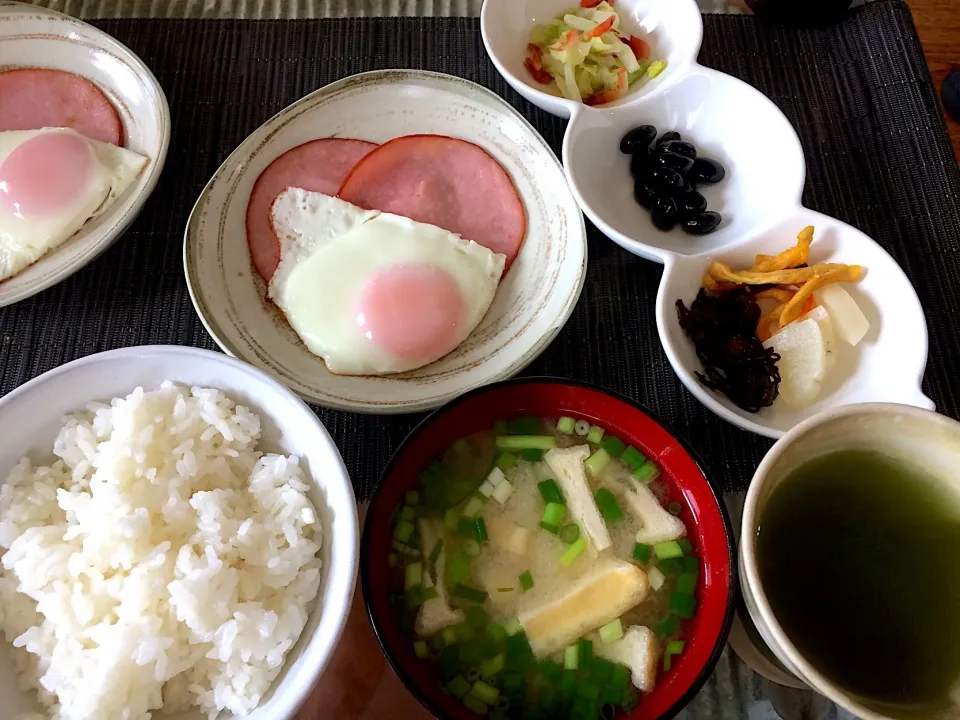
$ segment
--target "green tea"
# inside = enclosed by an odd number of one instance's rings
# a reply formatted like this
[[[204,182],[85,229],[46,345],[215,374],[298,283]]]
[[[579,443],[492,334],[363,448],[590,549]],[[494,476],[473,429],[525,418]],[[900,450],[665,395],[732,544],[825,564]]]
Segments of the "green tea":
[[[960,503],[922,469],[877,452],[848,449],[819,457],[799,467],[775,489],[762,513],[757,545],[759,571],[771,607],[788,637],[813,666],[837,685],[869,702],[925,712],[948,705],[960,682]]]

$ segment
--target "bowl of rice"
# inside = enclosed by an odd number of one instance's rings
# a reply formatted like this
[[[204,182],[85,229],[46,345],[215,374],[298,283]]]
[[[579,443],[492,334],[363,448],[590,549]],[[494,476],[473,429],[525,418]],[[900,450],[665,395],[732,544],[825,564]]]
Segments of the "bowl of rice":
[[[292,392],[256,369],[224,355],[194,348],[158,346],[127,348],[89,356],[47,372],[0,399],[0,643],[0,699],[3,717],[59,720],[246,717],[255,720],[292,719],[329,662],[347,618],[357,573],[358,521],[352,485],[336,446],[314,413]]]

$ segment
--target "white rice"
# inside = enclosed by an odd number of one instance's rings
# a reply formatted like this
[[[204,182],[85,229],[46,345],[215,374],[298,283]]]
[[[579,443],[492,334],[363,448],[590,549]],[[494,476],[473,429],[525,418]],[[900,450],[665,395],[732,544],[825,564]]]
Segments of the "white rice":
[[[24,457],[0,488],[0,627],[13,648],[23,688],[36,689],[49,717],[59,720],[147,719],[153,710],[180,711],[196,705],[212,719],[223,709],[243,716],[256,707],[282,667],[286,653],[297,641],[319,588],[321,528],[297,457],[259,453],[255,447],[260,434],[260,418],[216,389],[185,388],[166,382],[155,392],[138,389],[108,405],[92,404],[86,412],[67,418],[52,448],[58,459],[50,466],[35,466]]]

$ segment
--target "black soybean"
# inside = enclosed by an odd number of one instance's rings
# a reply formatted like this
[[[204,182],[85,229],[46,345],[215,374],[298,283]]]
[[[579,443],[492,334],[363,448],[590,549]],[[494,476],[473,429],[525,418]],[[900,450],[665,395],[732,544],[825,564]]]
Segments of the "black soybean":
[[[639,152],[646,152],[657,135],[657,129],[651,125],[642,125],[632,129],[625,134],[620,142],[620,151],[625,154],[631,154]]]
[[[636,180],[634,184],[634,198],[640,205],[646,208],[650,208],[657,196],[654,190],[642,179],[640,180]]]
[[[676,194],[675,197],[678,207],[681,221],[686,221],[694,217],[707,210],[707,202],[704,196],[694,190],[685,190]]]
[[[659,229],[663,231],[671,231],[676,225],[679,218],[679,213],[676,202],[671,198],[661,196],[655,200],[651,210],[651,218],[654,225]]]
[[[673,170],[684,176],[688,174],[695,163],[694,159],[675,153],[669,152],[663,152],[656,157],[656,164]]]
[[[696,235],[705,235],[714,231],[719,225],[722,219],[721,215],[713,210],[700,213],[692,219],[683,221],[681,226],[683,230],[689,234]]]
[[[630,171],[633,178],[638,179],[646,175],[652,167],[651,158],[646,152],[641,151],[633,154],[630,160]]]
[[[651,171],[650,176],[652,186],[658,190],[669,193],[682,188],[684,183],[683,178],[679,173],[674,170],[663,167],[657,167]]]
[[[691,176],[694,181],[710,184],[714,184],[720,182],[725,176],[725,171],[722,165],[718,162],[709,158],[699,157],[694,162],[693,168]]]
[[[665,152],[675,153],[689,158],[696,159],[696,149],[694,145],[688,142],[680,140],[672,140],[666,142],[661,145],[662,150]]]
[[[665,132],[657,141],[655,145],[659,148],[668,142],[673,141],[677,141],[682,140],[681,134],[675,131]]]

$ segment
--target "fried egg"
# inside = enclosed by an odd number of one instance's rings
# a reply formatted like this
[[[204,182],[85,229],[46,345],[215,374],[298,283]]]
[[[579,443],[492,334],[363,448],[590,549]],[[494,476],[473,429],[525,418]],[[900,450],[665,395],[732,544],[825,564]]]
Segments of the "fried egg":
[[[47,128],[41,130],[0,132],[0,281],[13,276],[74,235],[86,222],[100,214],[131,185],[147,162],[147,158],[125,149],[87,138],[68,128]]]
[[[281,247],[281,261],[269,285],[269,294],[310,351],[323,358],[331,373],[345,375],[387,374],[414,369],[435,361],[457,347],[475,329],[492,303],[505,262],[505,256],[437,227],[387,213],[364,210],[334,197],[291,187],[279,195],[271,208],[271,219]]]

